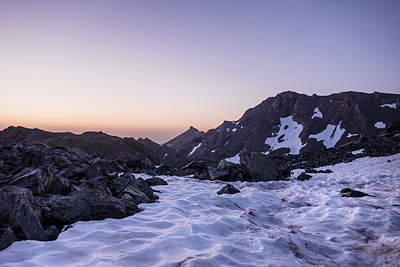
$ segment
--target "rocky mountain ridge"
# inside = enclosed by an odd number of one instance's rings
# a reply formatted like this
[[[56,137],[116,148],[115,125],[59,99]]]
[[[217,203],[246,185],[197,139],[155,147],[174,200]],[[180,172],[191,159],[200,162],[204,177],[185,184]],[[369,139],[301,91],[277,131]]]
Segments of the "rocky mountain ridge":
[[[400,95],[375,92],[371,94],[356,92],[346,92],[323,96],[314,95],[310,96],[288,91],[267,99],[255,107],[247,110],[238,121],[225,121],[215,129],[211,129],[204,133],[192,127],[187,131],[163,145],[163,150],[168,151],[160,161],[167,165],[182,166],[194,160],[203,160],[215,165],[222,159],[237,162],[239,153],[244,150],[260,152],[273,156],[286,155],[284,154],[295,155],[305,152],[313,152],[340,146],[347,143],[356,141],[363,137],[369,138],[377,134],[392,123],[400,121]]]
[[[29,129],[20,126],[16,127],[11,126],[0,132],[0,142],[10,145],[14,145],[19,143],[32,144],[42,143],[51,147],[64,146],[79,149],[94,156],[102,157],[111,160],[129,161],[132,168],[139,168],[152,169],[155,165],[159,164],[159,158],[161,158],[162,152],[161,146],[147,138],[145,139],[123,138],[106,134],[102,132],[85,132],[81,134],[75,134],[67,132],[63,133],[55,133],[37,129]]]

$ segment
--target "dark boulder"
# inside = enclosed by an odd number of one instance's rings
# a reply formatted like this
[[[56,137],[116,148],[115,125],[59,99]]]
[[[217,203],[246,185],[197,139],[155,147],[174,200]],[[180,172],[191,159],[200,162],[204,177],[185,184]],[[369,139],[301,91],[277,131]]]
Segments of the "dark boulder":
[[[0,251],[6,248],[12,244],[16,238],[15,237],[13,231],[11,227],[6,227],[8,228],[0,228]]]
[[[85,177],[88,179],[92,179],[100,176],[107,175],[106,170],[98,165],[97,164],[93,164],[89,166],[84,173]]]
[[[304,172],[307,173],[332,173],[333,171],[329,169],[323,170],[308,169]]]
[[[155,171],[157,175],[172,175],[178,171],[174,168],[170,166],[162,165],[158,167],[157,167]]]
[[[216,167],[209,167],[208,171],[210,179],[211,180],[230,181],[235,181],[235,179],[233,179],[237,177],[231,177],[231,174],[229,170],[227,169],[223,169]]]
[[[61,175],[55,174],[54,175],[54,181],[49,191],[50,194],[57,194],[66,195],[70,192],[71,188],[71,184],[69,180],[60,176]]]
[[[116,176],[111,177],[111,182],[109,183],[109,187],[113,195],[116,196],[120,195],[121,192],[128,186],[131,181],[135,179],[131,174],[130,177],[126,175],[124,176],[120,176],[114,175]]]
[[[43,196],[48,193],[54,182],[53,170],[53,166],[51,165],[46,167],[44,166],[33,170],[29,168],[24,169],[19,173],[12,177],[8,178],[7,184],[13,185],[26,188],[31,190],[34,195],[39,195]]]
[[[144,181],[150,186],[163,185],[168,185],[168,183],[164,180],[158,177],[151,177],[153,178],[149,178]]]
[[[16,240],[27,240],[25,239],[46,241],[47,239],[41,224],[41,217],[40,212],[36,209],[33,200],[32,192],[28,189],[14,186],[7,186],[0,188],[0,228],[6,228],[11,227]]]
[[[144,193],[148,198],[154,202],[154,201],[156,198],[151,187],[141,178],[138,178],[133,181],[132,180],[130,185],[134,188]]]
[[[227,184],[224,186],[219,190],[217,192],[218,195],[225,194],[233,194],[240,193],[240,190],[236,189],[233,185],[229,184]]]
[[[137,205],[143,203],[150,203],[155,201],[151,199],[146,195],[146,194],[139,190],[131,186],[128,186],[121,192],[120,197],[121,199],[131,201]]]
[[[360,191],[353,190],[349,188],[345,188],[341,190],[340,193],[342,193],[342,197],[359,197],[370,196],[374,197],[373,196]]]
[[[303,173],[300,174],[297,178],[297,180],[301,181],[310,180],[308,179],[312,178],[312,176],[307,174],[303,172]]]
[[[283,180],[286,178],[282,172],[282,171],[277,168],[274,163],[267,155],[255,152],[244,151],[240,153],[240,164],[244,166],[244,168],[250,177],[250,181],[254,182],[263,181],[272,181]]]
[[[44,230],[46,236],[49,241],[51,241],[56,240],[58,236],[60,233],[60,229],[54,225],[51,226]]]
[[[55,224],[71,224],[77,221],[100,220],[107,218],[121,218],[132,215],[138,212],[139,208],[132,202],[127,202],[111,196],[99,195],[87,195],[86,197],[74,198],[66,196],[52,196],[47,202],[46,200],[46,206],[44,209],[44,217]]]
[[[40,196],[45,196],[50,190],[54,182],[53,167],[54,166],[50,164],[46,169],[46,171],[45,175],[42,175],[38,176],[38,192]]]

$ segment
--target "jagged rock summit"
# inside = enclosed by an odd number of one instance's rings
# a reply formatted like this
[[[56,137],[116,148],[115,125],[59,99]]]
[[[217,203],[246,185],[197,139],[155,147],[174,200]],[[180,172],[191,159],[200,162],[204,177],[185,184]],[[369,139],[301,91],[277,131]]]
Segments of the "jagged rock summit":
[[[163,145],[166,152],[161,162],[167,165],[172,165],[180,167],[194,160],[203,160],[209,163],[216,164],[223,158],[232,162],[239,163],[239,153],[244,150],[255,152],[262,152],[271,156],[290,154],[294,155],[304,152],[313,152],[340,146],[364,137],[370,138],[391,124],[400,121],[400,95],[395,94],[375,93],[346,92],[334,94],[328,96],[308,95],[287,91],[265,100],[257,106],[246,111],[238,121],[225,121],[215,129],[211,129],[205,133],[191,127],[189,130]]]

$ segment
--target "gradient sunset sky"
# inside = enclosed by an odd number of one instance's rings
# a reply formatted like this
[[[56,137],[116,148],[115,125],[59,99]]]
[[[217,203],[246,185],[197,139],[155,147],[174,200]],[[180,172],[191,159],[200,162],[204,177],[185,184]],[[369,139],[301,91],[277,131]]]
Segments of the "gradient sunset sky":
[[[202,130],[216,127],[225,120],[238,120],[245,110],[282,91],[290,90],[308,94],[329,94],[342,91],[350,91],[400,93],[400,1],[370,1],[364,0],[328,1],[324,0],[268,1],[207,0],[197,1],[137,1],[133,0],[83,1],[0,0],[0,130],[12,125],[56,131],[71,131],[77,133],[90,130],[101,131],[120,136],[147,137],[162,143],[193,126]]]

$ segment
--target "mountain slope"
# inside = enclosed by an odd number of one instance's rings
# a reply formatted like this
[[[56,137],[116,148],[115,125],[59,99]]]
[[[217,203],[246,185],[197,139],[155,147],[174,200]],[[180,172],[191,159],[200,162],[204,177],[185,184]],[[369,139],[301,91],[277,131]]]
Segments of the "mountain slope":
[[[346,92],[324,96],[314,95],[310,96],[287,91],[267,99],[255,107],[250,109],[237,121],[232,122],[226,121],[215,129],[211,129],[201,136],[194,132],[192,138],[187,131],[183,140],[173,147],[174,151],[181,151],[181,153],[168,153],[163,162],[167,164],[176,163],[181,166],[193,160],[204,160],[215,163],[222,159],[233,157],[243,150],[257,151],[272,155],[293,154],[298,154],[305,151],[318,151],[327,148],[336,147],[351,141],[355,141],[363,137],[371,137],[387,126],[394,122],[400,121],[400,95],[379,93],[375,92],[371,94],[355,92]],[[174,139],[164,146],[168,146]]]

